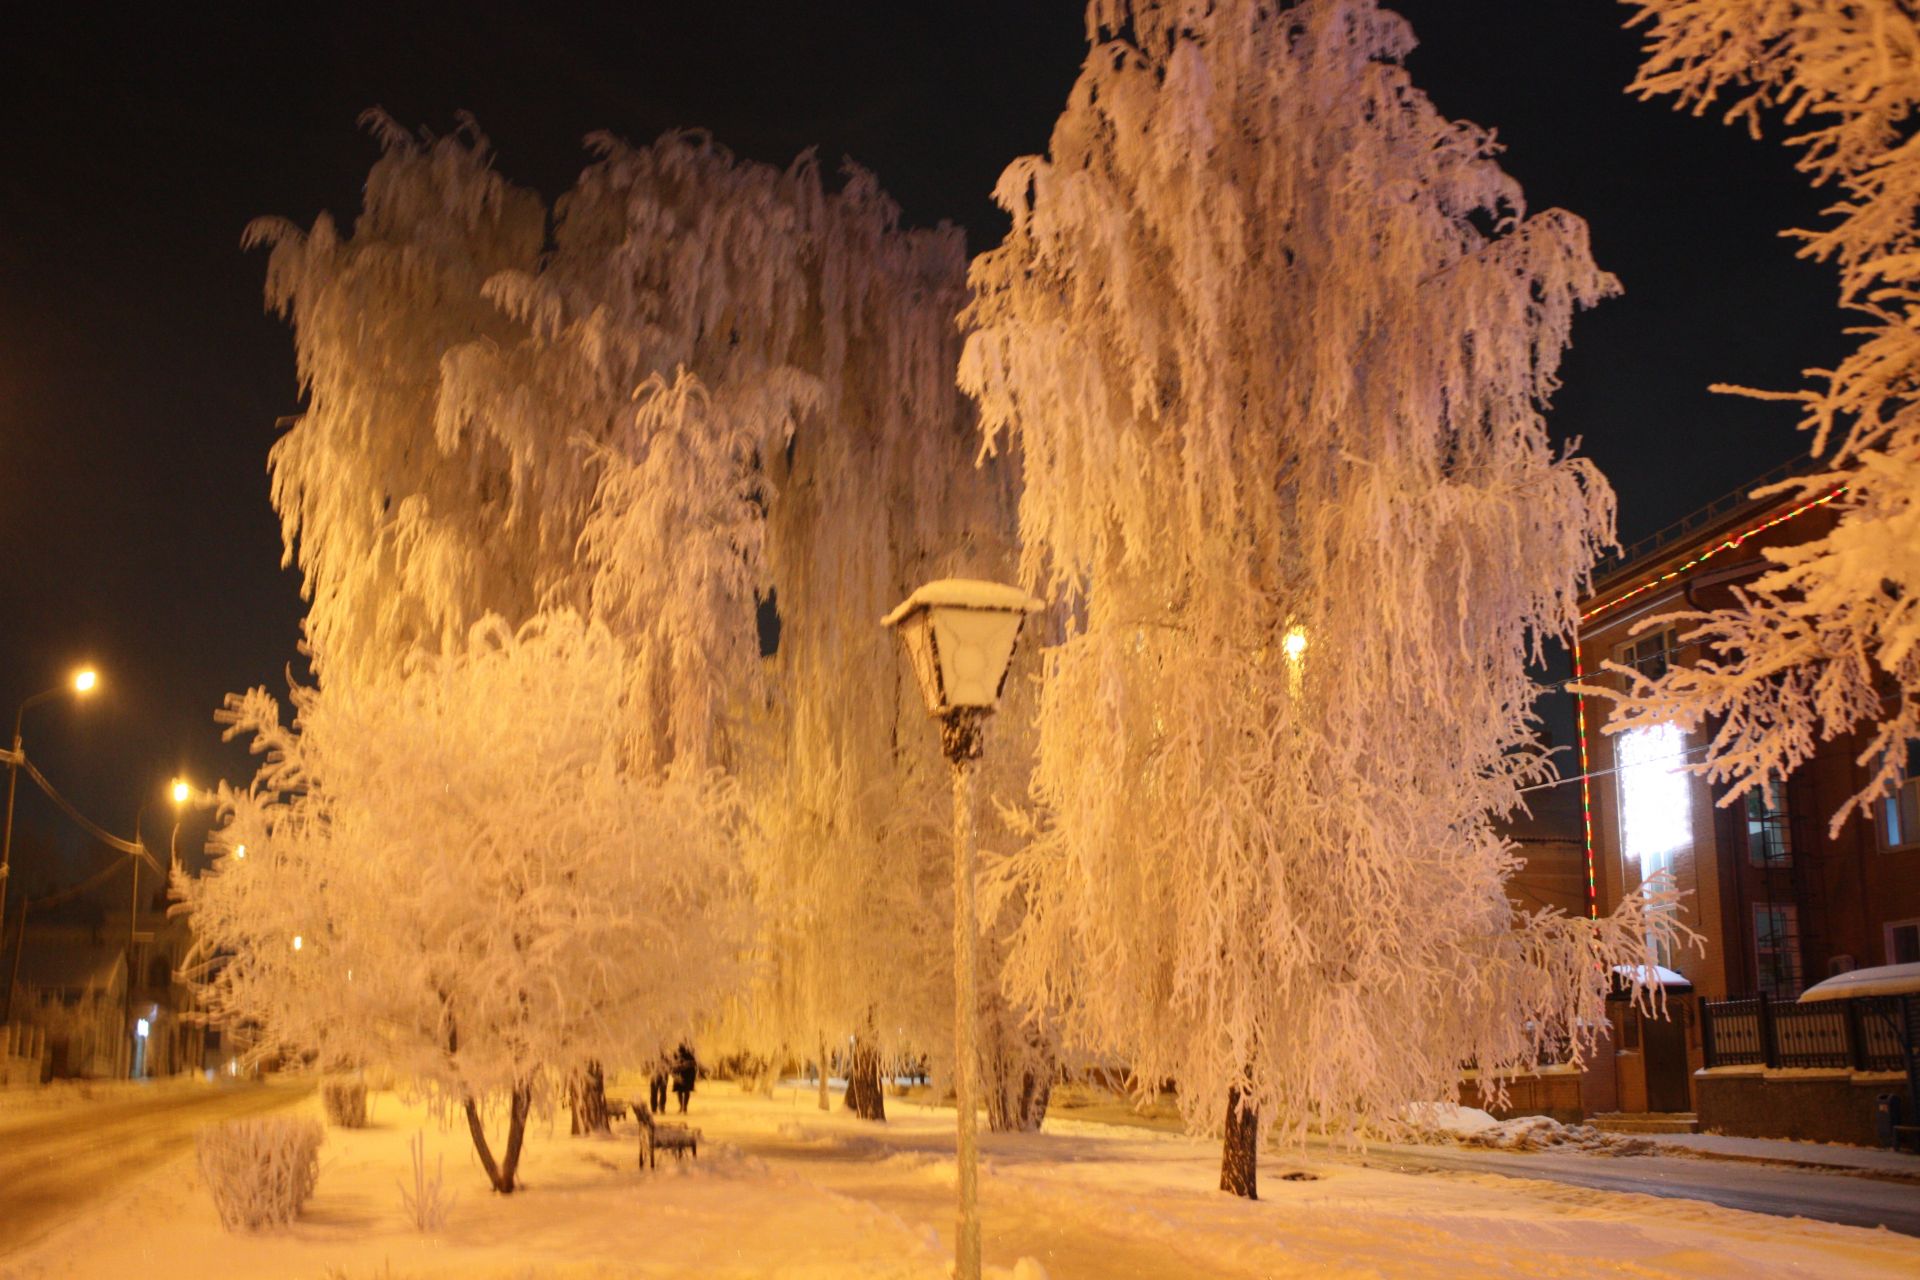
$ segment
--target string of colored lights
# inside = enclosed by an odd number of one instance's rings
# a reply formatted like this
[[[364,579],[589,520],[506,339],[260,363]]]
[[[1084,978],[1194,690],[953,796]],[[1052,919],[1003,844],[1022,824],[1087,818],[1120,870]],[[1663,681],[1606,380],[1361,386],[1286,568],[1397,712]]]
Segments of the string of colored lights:
[[[1847,486],[1841,485],[1829,492],[1749,528],[1703,551],[1692,559],[1592,608],[1579,616],[1583,624],[1654,588],[1683,574],[1721,552],[1737,548],[1750,538],[1828,503],[1847,492]],[[1591,770],[1584,696],[1576,692],[1576,723],[1581,773],[1581,797],[1585,859],[1590,919],[1599,915],[1593,826]],[[1572,656],[1575,686],[1582,682],[1584,674],[1581,646],[1576,635]]]
[[[1581,615],[1580,620],[1584,623],[1663,583],[1679,576],[1694,567],[1724,551],[1737,548],[1750,538],[1830,502],[1847,492],[1847,486],[1841,485],[1824,495],[1778,515],[1705,550],[1692,559],[1665,573],[1645,581],[1631,590],[1598,605]]]
[[[1592,789],[1584,696],[1576,693],[1576,715],[1581,775],[1581,797],[1586,877],[1590,919],[1597,919],[1599,914],[1597,896],[1592,813]],[[1576,686],[1584,674],[1580,644],[1577,635],[1573,647],[1573,667]]]

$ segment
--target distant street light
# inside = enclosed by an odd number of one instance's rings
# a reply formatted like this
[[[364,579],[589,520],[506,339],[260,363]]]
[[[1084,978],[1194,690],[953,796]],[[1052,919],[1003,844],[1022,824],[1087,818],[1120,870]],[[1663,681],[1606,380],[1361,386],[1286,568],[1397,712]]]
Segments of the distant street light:
[[[132,883],[126,966],[126,1016],[131,1020],[135,982],[138,970],[135,959],[141,855],[129,855],[132,866]],[[175,808],[176,815],[169,842],[169,871],[177,859],[177,840],[181,817],[180,810],[192,794],[191,785],[176,777],[169,786],[169,798]],[[136,814],[133,842],[145,851],[142,823],[150,801],[143,800]],[[130,1074],[139,1069],[141,1058],[137,1051],[130,1056]]]
[[[1043,605],[1015,587],[973,580],[947,579],[923,585],[882,621],[898,633],[906,649],[930,715],[941,722],[942,746],[951,766],[954,804],[955,972],[955,1041],[959,1217],[956,1248],[955,1280],[980,1280],[981,1244],[977,1183],[977,980],[972,781],[972,762],[981,756],[984,719],[995,710],[1022,623]]]
[[[92,667],[83,667],[74,672],[67,683],[34,694],[21,703],[17,711],[11,746],[7,800],[3,834],[0,838],[0,938],[4,938],[4,925],[7,890],[11,866],[11,833],[19,768],[23,761],[22,732],[24,713],[30,707],[70,689],[81,696],[91,693],[98,685],[98,674]],[[9,983],[6,1005],[0,1020],[10,1016],[11,988]]]

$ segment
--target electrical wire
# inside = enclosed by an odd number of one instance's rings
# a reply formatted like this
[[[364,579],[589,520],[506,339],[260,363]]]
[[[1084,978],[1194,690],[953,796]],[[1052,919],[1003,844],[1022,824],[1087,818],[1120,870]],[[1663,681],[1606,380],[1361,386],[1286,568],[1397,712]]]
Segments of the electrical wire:
[[[66,799],[22,752],[17,764],[63,812],[84,830],[109,847],[119,852],[141,857],[157,872],[163,871],[161,865],[142,844],[117,837],[83,815],[70,801]]]

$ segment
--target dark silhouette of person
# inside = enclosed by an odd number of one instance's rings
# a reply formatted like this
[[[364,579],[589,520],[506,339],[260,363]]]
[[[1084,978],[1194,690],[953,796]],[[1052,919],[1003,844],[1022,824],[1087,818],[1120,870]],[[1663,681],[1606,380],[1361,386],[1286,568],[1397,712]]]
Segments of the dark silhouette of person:
[[[677,1098],[679,1114],[687,1114],[690,1095],[694,1091],[697,1072],[697,1063],[690,1046],[682,1042],[675,1055],[671,1068],[673,1090]]]
[[[664,1114],[667,1100],[669,1076],[671,1065],[664,1053],[657,1061],[649,1083],[649,1110],[656,1115]]]

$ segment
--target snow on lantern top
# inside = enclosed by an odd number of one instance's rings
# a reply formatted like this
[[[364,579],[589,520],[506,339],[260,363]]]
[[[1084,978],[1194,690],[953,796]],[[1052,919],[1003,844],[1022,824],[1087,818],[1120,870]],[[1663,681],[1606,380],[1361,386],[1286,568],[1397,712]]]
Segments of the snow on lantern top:
[[[972,579],[942,579],[922,585],[881,622],[896,630],[906,648],[931,716],[941,717],[961,708],[991,709],[999,697],[1016,639],[1026,615],[1042,608],[1042,603],[1015,587]]]

